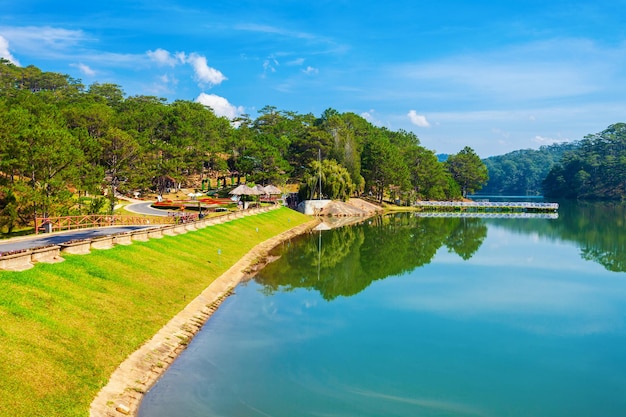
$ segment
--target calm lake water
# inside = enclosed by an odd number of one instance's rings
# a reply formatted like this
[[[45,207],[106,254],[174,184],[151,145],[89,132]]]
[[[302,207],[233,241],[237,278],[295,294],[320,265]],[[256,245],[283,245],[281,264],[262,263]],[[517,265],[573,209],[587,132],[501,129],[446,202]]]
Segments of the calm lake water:
[[[281,258],[261,271],[254,281],[240,285],[146,397],[140,410],[140,417],[203,416],[261,416],[284,417],[307,416],[626,416],[626,210],[622,204],[562,205],[557,219],[430,218],[407,214],[372,219],[361,225],[309,234],[276,248]]]

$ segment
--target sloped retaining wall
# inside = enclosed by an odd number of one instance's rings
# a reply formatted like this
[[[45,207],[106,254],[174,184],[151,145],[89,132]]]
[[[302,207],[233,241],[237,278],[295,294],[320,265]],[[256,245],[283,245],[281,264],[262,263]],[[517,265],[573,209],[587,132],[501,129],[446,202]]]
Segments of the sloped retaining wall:
[[[33,267],[35,263],[41,262],[46,263],[53,263],[63,261],[63,259],[60,255],[61,250],[61,246],[49,246],[40,248],[26,250],[11,254],[0,256],[0,270],[21,271],[29,269]]]
[[[224,216],[212,218],[205,218],[189,223],[156,227],[85,240],[67,242],[59,245],[25,250],[14,253],[0,254],[0,270],[20,271],[32,268],[36,262],[50,263],[63,261],[62,254],[88,254],[93,249],[107,249],[119,244],[124,245],[130,244],[134,241],[147,241],[151,238],[160,238],[166,235],[172,235],[185,233],[228,221],[248,215],[259,214],[280,207],[279,205],[267,207],[251,209],[242,212],[230,213]]]

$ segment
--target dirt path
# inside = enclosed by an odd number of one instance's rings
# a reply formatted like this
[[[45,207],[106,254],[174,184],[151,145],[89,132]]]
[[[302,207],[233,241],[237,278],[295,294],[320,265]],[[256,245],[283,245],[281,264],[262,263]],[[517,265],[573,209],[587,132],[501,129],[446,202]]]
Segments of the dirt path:
[[[314,220],[283,233],[259,244],[216,280],[176,316],[171,320],[153,337],[125,360],[113,373],[108,383],[98,394],[92,403],[90,409],[90,417],[110,417],[126,415],[136,415],[143,396],[167,369],[179,354],[185,349],[189,342],[245,275],[245,271],[261,258],[265,257],[270,250],[280,243],[301,234],[314,227],[319,221]]]

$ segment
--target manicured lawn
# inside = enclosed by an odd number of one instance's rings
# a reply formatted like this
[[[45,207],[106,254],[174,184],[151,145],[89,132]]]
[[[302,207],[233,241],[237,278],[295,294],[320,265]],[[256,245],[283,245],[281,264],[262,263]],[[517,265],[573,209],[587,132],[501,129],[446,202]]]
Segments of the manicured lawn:
[[[284,208],[181,235],[135,243],[106,250],[94,250],[88,255],[65,255],[66,261],[58,264],[39,264],[33,269],[21,272],[0,271],[0,346],[2,357],[0,361],[0,416],[87,416],[90,403],[118,364],[156,332],[215,279],[258,243],[309,220],[307,216]]]

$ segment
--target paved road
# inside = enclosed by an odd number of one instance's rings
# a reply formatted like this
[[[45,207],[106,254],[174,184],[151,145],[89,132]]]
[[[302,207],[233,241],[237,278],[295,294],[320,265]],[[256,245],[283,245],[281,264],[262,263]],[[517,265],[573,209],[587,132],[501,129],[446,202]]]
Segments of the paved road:
[[[133,203],[125,206],[125,209],[129,211],[134,213],[146,215],[163,216],[168,216],[169,210],[163,209],[156,209],[151,207],[152,202],[136,202],[138,203]]]
[[[9,252],[61,244],[69,241],[87,239],[117,234],[151,227],[155,226],[120,226],[89,229],[85,229],[49,234],[41,234],[9,239],[5,240],[0,240],[0,253]],[[139,214],[161,216],[168,216],[168,210],[163,210],[155,209],[151,207],[152,202],[137,202],[126,206],[126,210]]]
[[[0,240],[0,253],[47,246],[52,245],[58,245],[62,243],[74,240],[79,240],[112,235],[122,233],[154,227],[155,226],[121,226],[107,227],[95,229],[85,229],[49,234],[41,234],[18,238],[4,240]]]

